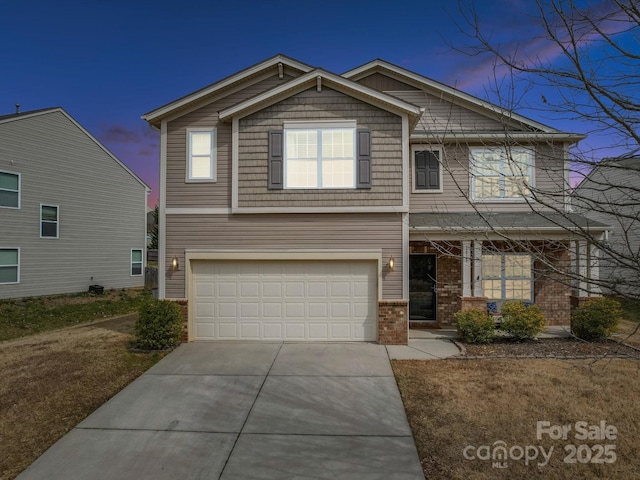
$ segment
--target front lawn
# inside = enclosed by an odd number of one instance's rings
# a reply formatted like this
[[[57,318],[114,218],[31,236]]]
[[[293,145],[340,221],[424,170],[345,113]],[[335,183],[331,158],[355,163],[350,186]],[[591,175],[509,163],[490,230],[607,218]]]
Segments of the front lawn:
[[[13,478],[31,463],[56,441],[97,408],[163,357],[159,354],[133,353],[129,351],[137,309],[151,294],[140,289],[109,290],[102,295],[86,293],[6,300],[0,301],[0,344],[0,453],[0,480]]]
[[[108,290],[102,295],[97,295],[90,293],[81,293],[70,295],[59,295],[18,299],[0,300],[0,341],[12,339],[83,323],[88,321],[106,318],[118,315],[136,312],[143,301],[151,296],[150,292],[139,289],[122,289],[120,290]]]
[[[640,401],[640,363],[636,360],[615,359],[603,360],[559,360],[493,359],[471,360],[452,359],[437,361],[394,361],[393,366],[426,477],[430,479],[529,479],[534,478],[557,479],[635,478],[640,470]],[[613,440],[611,428],[606,439],[580,439],[584,425],[576,422],[586,422],[586,429],[614,426],[617,432]],[[547,432],[537,438],[538,422],[548,422],[546,429],[566,428],[566,438],[552,438]],[[503,451],[498,447],[506,447],[507,459],[499,458]],[[546,463],[541,448],[550,459]]]

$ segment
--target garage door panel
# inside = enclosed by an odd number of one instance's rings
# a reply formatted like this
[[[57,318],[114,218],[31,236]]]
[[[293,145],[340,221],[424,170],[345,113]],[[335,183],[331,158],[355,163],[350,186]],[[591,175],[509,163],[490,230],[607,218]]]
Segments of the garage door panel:
[[[375,262],[326,261],[194,261],[192,265],[194,314],[192,338],[205,340],[210,339],[319,340],[376,340],[377,302],[377,270]]]

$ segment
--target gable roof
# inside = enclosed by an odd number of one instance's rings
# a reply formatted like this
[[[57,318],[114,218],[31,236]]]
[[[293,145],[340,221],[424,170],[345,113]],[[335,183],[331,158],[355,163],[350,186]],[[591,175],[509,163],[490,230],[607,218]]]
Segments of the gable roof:
[[[203,100],[235,85],[242,81],[258,75],[268,69],[282,64],[305,73],[313,69],[313,67],[281,54],[278,54],[274,56],[220,80],[203,88],[157,108],[140,117],[155,126],[159,126],[161,120],[178,110],[187,108],[193,104]]]
[[[245,116],[255,111],[259,110],[307,89],[314,85],[326,86],[377,106],[385,110],[409,115],[414,124],[420,118],[421,108],[392,96],[358,84],[342,77],[318,68],[316,68],[297,78],[224,110],[219,113],[220,120],[228,120],[236,116]]]
[[[554,137],[566,138],[573,141],[583,139],[584,135],[566,133],[528,118],[466,93],[462,91],[380,59],[375,59],[365,64],[343,73],[342,76],[354,81],[359,80],[373,73],[381,73],[433,94],[445,94],[458,104],[485,115],[503,118],[507,117],[511,120],[524,126],[531,132]]]
[[[121,167],[143,186],[147,192],[151,192],[151,188],[131,170],[114,155],[102,144],[61,107],[52,107],[47,108],[0,116],[0,127],[4,124],[19,121],[38,116],[54,113],[60,113],[70,121],[92,141]]]

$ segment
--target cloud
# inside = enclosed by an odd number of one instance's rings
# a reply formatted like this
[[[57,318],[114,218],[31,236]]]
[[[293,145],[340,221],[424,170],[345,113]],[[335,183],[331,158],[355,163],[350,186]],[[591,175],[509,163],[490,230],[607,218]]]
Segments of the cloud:
[[[159,143],[159,133],[147,127],[139,127],[132,129],[120,124],[102,125],[99,136],[103,141],[111,143],[132,144],[157,147]]]

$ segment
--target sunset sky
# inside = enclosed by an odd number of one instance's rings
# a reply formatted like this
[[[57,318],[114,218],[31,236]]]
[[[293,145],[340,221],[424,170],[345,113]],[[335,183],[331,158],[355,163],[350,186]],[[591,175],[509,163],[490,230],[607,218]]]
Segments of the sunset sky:
[[[158,189],[159,134],[139,118],[142,114],[279,53],[339,74],[378,57],[484,99],[495,100],[496,75],[490,57],[466,55],[456,50],[472,44],[455,1],[302,0],[170,1],[158,0],[3,0],[0,9],[0,115],[13,113],[18,102],[22,111],[61,106],[153,189],[148,205],[156,205]],[[482,23],[495,41],[521,46],[522,53],[555,62],[559,52],[541,38],[539,26],[535,22],[535,2],[527,0],[484,0],[475,2]],[[537,110],[552,92],[540,86],[519,97],[517,112],[565,131],[585,133],[589,127]],[[609,2],[591,1],[592,8],[605,8]],[[586,142],[601,142],[602,138],[590,137]]]

